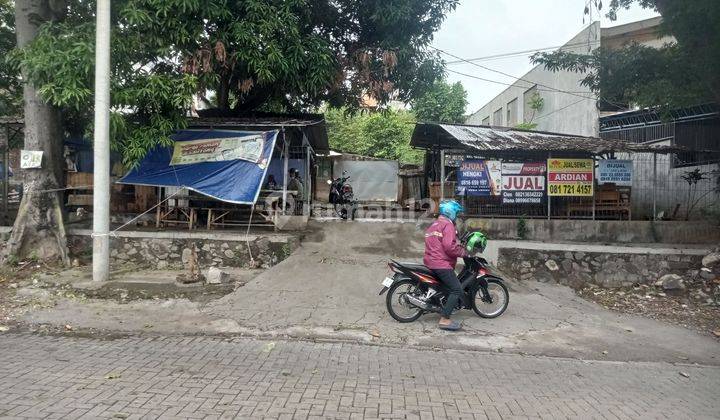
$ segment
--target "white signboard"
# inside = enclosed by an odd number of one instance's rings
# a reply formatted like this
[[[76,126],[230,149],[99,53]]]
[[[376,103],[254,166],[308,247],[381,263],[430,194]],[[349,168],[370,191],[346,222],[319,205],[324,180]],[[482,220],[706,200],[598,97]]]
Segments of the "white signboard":
[[[532,162],[530,163],[502,163],[502,188],[503,204],[541,204],[545,195],[545,184],[546,162]]]
[[[264,144],[264,139],[262,135],[253,135],[241,137],[208,139],[189,141],[181,141],[175,142],[173,153],[170,165],[176,165],[193,164],[203,162],[213,162],[235,160],[240,159],[260,163]]]
[[[22,169],[41,168],[43,151],[21,150],[21,159],[20,166]]]
[[[632,186],[633,164],[633,160],[599,160],[598,179],[599,184],[613,183],[619,186]]]

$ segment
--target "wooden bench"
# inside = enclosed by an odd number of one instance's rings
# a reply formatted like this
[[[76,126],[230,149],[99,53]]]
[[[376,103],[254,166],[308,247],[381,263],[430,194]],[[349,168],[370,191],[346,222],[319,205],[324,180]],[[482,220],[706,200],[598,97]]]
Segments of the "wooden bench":
[[[631,209],[629,201],[623,200],[620,191],[614,190],[598,190],[595,195],[595,204],[594,208],[596,217],[598,213],[609,214],[617,214],[622,220],[623,214],[627,215],[627,220],[631,220]],[[593,207],[592,202],[588,203],[572,203],[567,206],[567,217],[571,217],[575,213],[593,213]]]
[[[237,226],[273,227],[272,218],[255,208],[251,209],[238,207],[232,208],[227,207],[225,208],[204,208],[207,212],[207,229],[212,229],[216,227]],[[249,214],[251,210],[254,216],[251,222]]]
[[[187,225],[189,230],[192,230],[197,224],[197,209],[193,207],[184,207],[161,205],[156,208],[156,227],[158,228],[170,225]]]

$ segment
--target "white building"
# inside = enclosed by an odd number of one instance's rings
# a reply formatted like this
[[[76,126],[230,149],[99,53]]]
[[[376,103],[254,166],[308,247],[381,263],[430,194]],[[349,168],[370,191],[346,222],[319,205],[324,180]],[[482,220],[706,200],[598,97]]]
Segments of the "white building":
[[[594,94],[579,82],[586,76],[581,73],[562,71],[554,72],[545,69],[543,65],[538,65],[531,70],[473,114],[468,117],[467,124],[502,126],[512,127],[524,122],[537,124],[537,130],[596,137],[599,133],[599,117],[607,113],[601,110]],[[588,54],[601,46],[611,48],[619,48],[626,44],[635,42],[639,44],[657,47],[673,41],[672,37],[662,36],[659,31],[660,17],[602,29],[599,22],[594,22],[566,43],[561,50],[582,54]],[[543,107],[538,111],[533,110],[529,105],[530,100],[536,93],[543,99]]]

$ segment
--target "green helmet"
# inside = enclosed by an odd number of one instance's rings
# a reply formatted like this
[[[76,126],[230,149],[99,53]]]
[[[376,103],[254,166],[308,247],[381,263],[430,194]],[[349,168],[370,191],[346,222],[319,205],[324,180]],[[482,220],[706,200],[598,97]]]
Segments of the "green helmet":
[[[472,252],[477,249],[481,252],[483,252],[487,245],[487,237],[481,231],[477,231],[470,234],[467,241],[466,248],[467,252]]]

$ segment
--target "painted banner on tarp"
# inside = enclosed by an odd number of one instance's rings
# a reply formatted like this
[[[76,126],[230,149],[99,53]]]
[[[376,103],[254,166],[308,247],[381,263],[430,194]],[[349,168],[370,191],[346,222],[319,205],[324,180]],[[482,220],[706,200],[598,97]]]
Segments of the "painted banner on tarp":
[[[535,162],[531,163],[502,163],[502,200],[503,204],[542,204],[545,193],[545,185],[546,163],[542,162]]]
[[[236,160],[240,159],[252,162],[259,163],[262,155],[264,140],[263,136],[259,135],[253,135],[240,137],[211,139],[180,142],[175,143],[171,160],[169,165],[178,165],[193,164],[203,162],[212,162]]]
[[[493,161],[474,159],[462,160],[457,173],[457,181],[456,194],[462,196],[493,196],[500,195],[502,178],[500,161]]]
[[[550,158],[548,161],[548,194],[551,196],[592,196],[593,192],[593,177],[594,167],[592,159],[564,159]]]
[[[598,177],[598,183],[601,184],[612,183],[618,186],[632,186],[633,166],[633,160],[616,160],[599,160]]]

